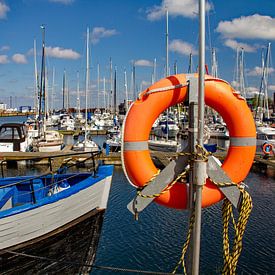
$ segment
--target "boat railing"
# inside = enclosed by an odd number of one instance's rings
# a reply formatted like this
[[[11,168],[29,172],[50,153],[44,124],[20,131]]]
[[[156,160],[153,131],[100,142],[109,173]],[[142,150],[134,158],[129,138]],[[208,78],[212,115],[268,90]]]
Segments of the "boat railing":
[[[44,176],[51,173],[59,173],[59,174],[65,171],[69,168],[83,164],[85,164],[85,162],[92,161],[92,165],[94,174],[95,176],[97,172],[96,159],[97,158],[102,154],[102,150],[98,150],[100,151],[90,152],[78,152],[70,153],[62,155],[50,156],[46,157],[44,156],[35,158],[35,159],[36,160],[47,159],[48,159],[49,168],[49,172],[47,172],[44,174],[37,176],[39,177]],[[57,158],[63,158],[67,156],[77,156],[80,155],[89,155],[82,160],[78,160],[74,163],[69,164],[70,158],[61,164],[61,165],[55,172],[53,169],[53,160]],[[1,177],[4,178],[4,167],[7,163],[12,162],[16,162],[25,160],[35,160],[30,158],[22,159],[18,160],[12,160],[12,161],[4,159],[0,161],[1,173]]]
[[[49,171],[39,175],[34,176],[30,176],[21,180],[1,185],[0,186],[0,212],[3,205],[9,200],[16,197],[16,201],[20,201],[19,197],[26,197],[30,196],[29,203],[36,204],[38,199],[42,196],[38,194],[43,193],[42,199],[44,197],[50,196],[49,193],[50,191],[54,191],[55,187],[57,187],[63,182],[75,178],[80,174],[86,173],[84,172],[74,173],[67,176],[64,173],[64,177],[59,178],[54,176],[62,174],[68,169],[74,166],[81,164],[85,164],[85,161],[92,160],[92,173],[95,178],[97,174],[97,169],[96,165],[95,158],[101,154],[101,150],[97,152],[89,152],[90,156],[73,164],[66,163],[61,167],[54,171],[53,171],[51,166]],[[24,191],[18,194],[15,193],[13,188],[20,185],[24,185],[29,186],[29,190]],[[3,160],[0,165],[3,166]]]

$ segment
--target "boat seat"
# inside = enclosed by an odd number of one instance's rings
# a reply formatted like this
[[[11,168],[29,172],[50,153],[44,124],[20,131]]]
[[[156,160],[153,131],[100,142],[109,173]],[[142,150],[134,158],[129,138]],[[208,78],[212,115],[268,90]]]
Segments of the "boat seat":
[[[12,186],[13,187],[9,187],[1,188],[0,191],[0,210],[3,210],[12,207],[12,202],[11,198],[13,197],[14,193],[14,187]],[[10,202],[7,201],[11,200],[10,201]]]
[[[30,183],[31,182],[26,182],[26,183],[18,185],[17,187],[17,191],[14,196],[13,201],[13,205],[18,206],[23,205],[27,203],[34,203],[33,199],[32,190]],[[37,201],[45,197],[45,188],[43,183],[41,179],[34,179],[32,185],[33,183],[33,187],[35,199]]]
[[[37,200],[39,200],[45,197],[46,192],[45,187],[41,179],[35,179],[33,182],[33,187],[36,201]]]

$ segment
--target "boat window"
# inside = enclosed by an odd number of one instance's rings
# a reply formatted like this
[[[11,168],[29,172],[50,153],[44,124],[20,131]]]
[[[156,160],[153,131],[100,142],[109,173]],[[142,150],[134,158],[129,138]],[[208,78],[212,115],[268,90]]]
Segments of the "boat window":
[[[275,140],[275,135],[269,135],[266,137],[270,140]]]
[[[10,128],[2,128],[0,132],[0,139],[12,139],[13,137],[12,129]]]
[[[13,129],[14,135],[14,139],[20,139],[19,133],[17,129]]]
[[[257,134],[257,139],[263,140],[267,140],[267,138],[265,134]]]

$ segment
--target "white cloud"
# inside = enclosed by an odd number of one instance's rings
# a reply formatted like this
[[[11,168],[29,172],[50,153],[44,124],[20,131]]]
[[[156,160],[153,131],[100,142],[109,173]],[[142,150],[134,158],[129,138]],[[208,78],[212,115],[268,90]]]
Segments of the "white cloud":
[[[58,47],[46,47],[46,55],[51,57],[65,59],[76,59],[80,58],[80,54],[76,52],[71,49],[66,49]]]
[[[5,19],[7,14],[7,13],[10,9],[4,2],[0,2],[0,19]]]
[[[75,1],[73,0],[49,0],[49,2],[58,3],[67,5],[70,4],[71,4]]]
[[[94,44],[98,43],[101,38],[104,38],[116,35],[119,33],[114,29],[106,29],[103,27],[94,27],[92,31],[91,38],[92,43]]]
[[[170,16],[180,16],[192,18],[196,17],[198,13],[198,1],[196,0],[163,0],[160,6],[156,5],[148,9],[146,13],[147,13],[147,19],[151,21],[159,20],[161,18],[165,15],[166,11],[167,8]],[[211,5],[208,3],[206,3],[206,9],[207,11],[211,9]]]
[[[271,39],[271,40],[275,39],[275,18],[268,16],[264,16],[256,14],[249,16],[241,16],[240,18],[236,18],[231,21],[220,21],[216,30],[216,31],[221,33],[224,37],[231,38],[254,39]]]
[[[250,76],[261,76],[262,74],[262,68],[258,66],[257,66],[251,70],[248,71],[247,75]],[[268,74],[271,74],[275,72],[275,69],[271,67],[269,68],[268,69]]]
[[[153,66],[153,62],[152,62],[148,60],[140,59],[141,60],[137,60],[133,63],[137,66],[151,67]]]
[[[8,56],[6,55],[0,55],[0,64],[5,64],[9,63]]]
[[[21,54],[17,53],[19,54],[15,54],[12,56],[12,60],[16,63],[21,64],[25,64],[27,63],[27,59],[26,59],[25,55]]]
[[[9,46],[5,45],[1,47],[0,50],[1,51],[7,51],[11,48]]]
[[[275,85],[269,85],[268,88],[268,90],[273,91],[275,91]]]
[[[185,42],[179,39],[174,39],[176,40],[172,40],[169,44],[169,50],[175,52],[176,52],[183,55],[190,55],[191,52],[193,55],[197,55],[198,53],[198,52],[194,47],[193,45],[187,42]]]
[[[224,41],[224,45],[225,45],[234,50],[236,50],[238,48],[243,48],[245,52],[254,52],[256,51],[256,47],[249,45],[245,43],[242,43],[232,39],[228,39]]]

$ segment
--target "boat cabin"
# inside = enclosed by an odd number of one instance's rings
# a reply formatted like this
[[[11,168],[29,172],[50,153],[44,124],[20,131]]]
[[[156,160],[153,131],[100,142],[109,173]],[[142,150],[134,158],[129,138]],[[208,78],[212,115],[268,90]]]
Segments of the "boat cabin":
[[[25,126],[24,124],[14,123],[5,123],[0,126],[0,151],[5,152],[22,151],[22,146],[21,146],[26,140],[26,135]]]

